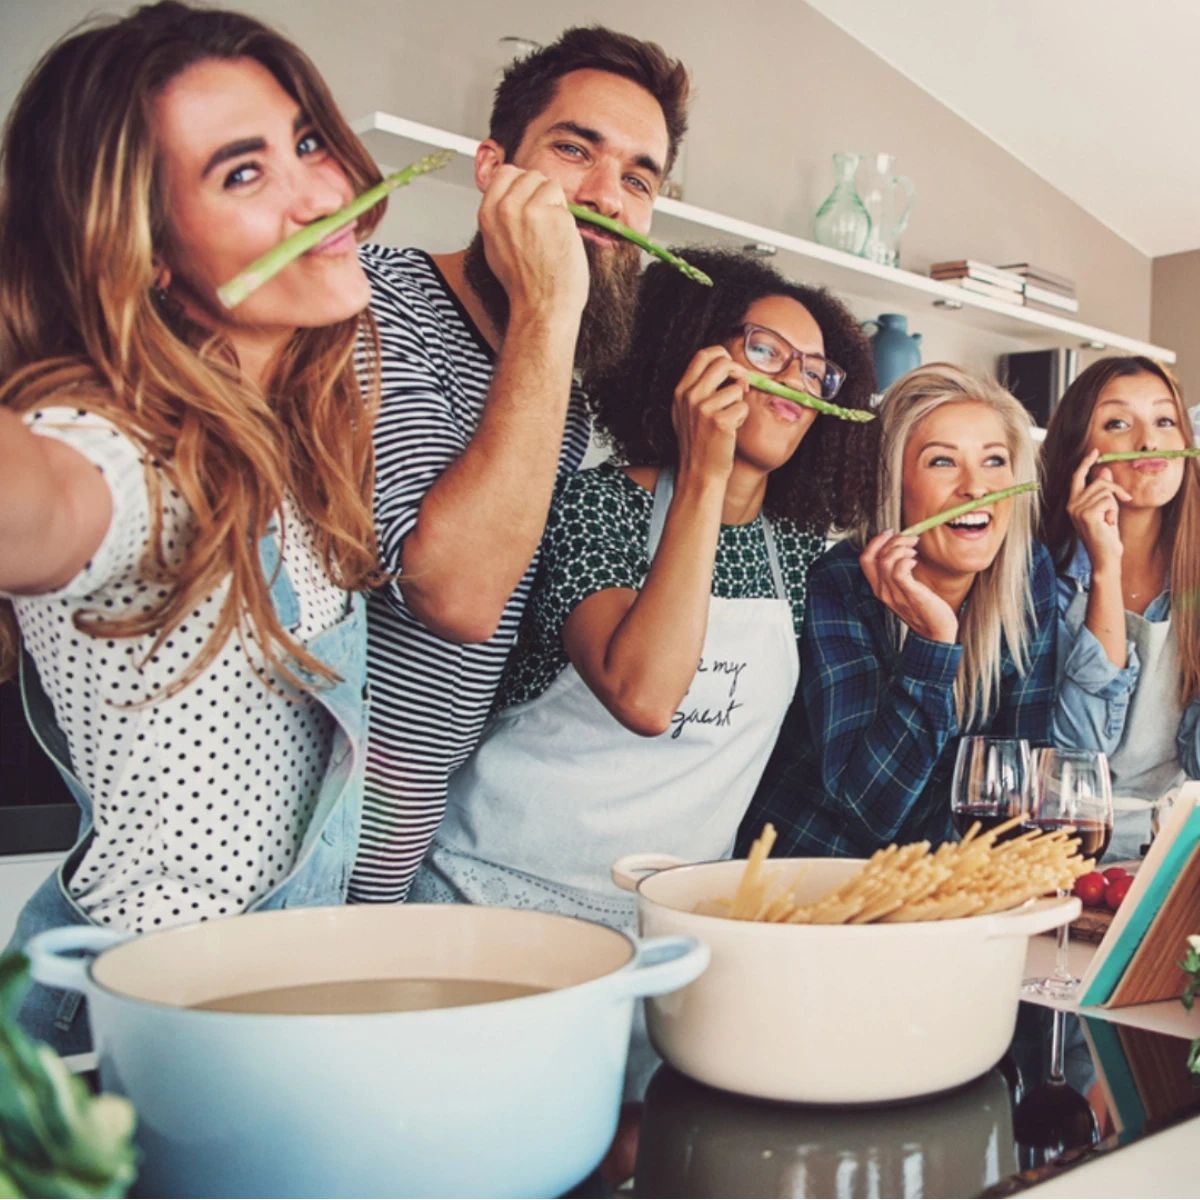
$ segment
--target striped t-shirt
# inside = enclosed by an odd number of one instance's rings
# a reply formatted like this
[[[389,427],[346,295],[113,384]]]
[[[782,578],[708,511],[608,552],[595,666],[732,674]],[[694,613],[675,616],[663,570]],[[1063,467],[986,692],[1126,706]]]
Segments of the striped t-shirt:
[[[486,643],[466,645],[446,641],[426,629],[407,607],[397,583],[388,584],[370,597],[368,670],[372,702],[362,834],[349,896],[353,902],[393,902],[402,900],[443,816],[449,775],[466,759],[478,740],[516,634],[537,565],[536,555],[506,606],[496,633]],[[363,246],[359,254],[372,288],[372,310],[378,325],[382,358],[382,402],[375,433],[376,470],[375,515],[382,568],[389,573],[399,572],[404,540],[415,526],[425,493],[470,442],[482,414],[495,363],[494,353],[428,256],[421,251]],[[576,388],[572,394],[560,456],[559,478],[577,469],[588,446],[589,424],[583,394]]]

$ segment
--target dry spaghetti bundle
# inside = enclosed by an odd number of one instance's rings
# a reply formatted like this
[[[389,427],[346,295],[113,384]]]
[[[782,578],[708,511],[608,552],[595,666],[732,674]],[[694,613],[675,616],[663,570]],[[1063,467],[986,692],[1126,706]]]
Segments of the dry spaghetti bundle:
[[[1079,857],[1070,826],[1047,833],[1033,829],[998,844],[998,838],[1027,819],[1021,814],[981,835],[976,822],[958,844],[945,843],[931,854],[928,841],[877,851],[855,875],[814,903],[800,905],[795,898],[801,875],[781,884],[780,873],[763,867],[777,834],[769,823],[752,847],[734,899],[702,903],[697,911],[742,920],[800,924],[829,924],[926,921],[988,914],[1012,908],[1050,892],[1071,889],[1076,877],[1093,869],[1094,861]]]

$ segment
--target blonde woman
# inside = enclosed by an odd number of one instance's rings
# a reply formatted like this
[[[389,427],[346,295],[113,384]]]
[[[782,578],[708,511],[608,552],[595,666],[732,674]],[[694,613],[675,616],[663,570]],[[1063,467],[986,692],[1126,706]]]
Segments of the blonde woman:
[[[1096,467],[1100,453],[1180,449],[1193,445],[1191,424],[1178,385],[1161,365],[1145,357],[1107,357],[1091,365],[1070,387],[1053,413],[1043,451],[1045,537],[1059,571],[1058,701],[1054,721],[1054,740],[1062,745],[1103,750],[1109,756],[1115,795],[1153,800],[1185,778],[1200,778],[1200,479],[1200,467],[1192,460],[1147,457]],[[1150,836],[1149,813],[1144,809],[1117,811],[1109,858],[1137,857]]]
[[[376,581],[371,507],[373,398],[359,390],[355,346],[370,346],[369,285],[357,259],[355,230],[328,238],[229,314],[214,290],[284,236],[340,207],[378,175],[309,60],[276,33],[241,15],[164,2],[70,36],[48,52],[18,96],[5,134],[0,200],[0,586],[0,676],[18,674],[35,732],[57,762],[82,809],[79,843],[22,912],[15,942],[57,925],[86,922],[135,933],[284,904],[336,903],[344,897],[359,830],[365,727],[363,590]],[[77,1000],[35,987],[20,1015],[29,1030],[67,1052],[87,1045]]]
[[[948,788],[960,733],[1046,739],[1053,704],[1055,581],[1049,554],[1032,539],[1033,501],[1026,493],[911,538],[899,532],[926,517],[1035,476],[1034,456],[1025,409],[998,384],[948,364],[930,364],[901,377],[886,393],[881,407],[882,439],[877,512],[871,526],[827,552],[810,571],[799,689],[738,840],[742,850],[769,819],[780,832],[779,852],[815,856],[864,856],[893,841],[945,841],[951,834]]]

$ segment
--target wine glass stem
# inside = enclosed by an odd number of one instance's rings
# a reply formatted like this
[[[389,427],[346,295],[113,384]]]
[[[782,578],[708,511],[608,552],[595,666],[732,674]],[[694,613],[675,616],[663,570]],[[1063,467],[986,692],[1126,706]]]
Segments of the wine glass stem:
[[[1059,1009],[1054,1009],[1052,1019],[1052,1036],[1050,1082],[1060,1083],[1065,1081],[1064,1050],[1064,1039],[1063,1035],[1064,1015],[1063,1011]]]
[[[1075,982],[1070,970],[1068,946],[1069,934],[1069,925],[1065,923],[1058,928],[1057,935],[1057,947],[1055,965],[1051,977],[1057,982],[1069,985]],[[1065,891],[1059,890],[1057,894],[1061,897],[1067,895]]]

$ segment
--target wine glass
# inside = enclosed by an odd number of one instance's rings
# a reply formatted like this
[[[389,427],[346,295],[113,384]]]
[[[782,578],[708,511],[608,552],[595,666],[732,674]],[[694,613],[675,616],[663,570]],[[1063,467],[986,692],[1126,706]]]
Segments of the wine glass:
[[[1100,1137],[1100,1128],[1095,1113],[1085,1096],[1067,1083],[1065,1075],[1064,1030],[1066,1014],[1060,1009],[1053,1009],[1052,1020],[1051,1064],[1048,1080],[1028,1090],[1016,1105],[1012,1115],[1014,1140],[1023,1147],[1022,1166],[1037,1166],[1054,1161],[1068,1150],[1092,1146]]]
[[[1032,777],[1030,748],[1027,740],[978,736],[965,736],[960,739],[952,782],[951,819],[961,838],[977,820],[984,833],[1029,809]],[[1015,836],[1023,832],[1022,826],[1017,826],[1000,838]]]
[[[1106,756],[1103,752],[1086,750],[1040,749],[1035,756],[1033,792],[1030,824],[1046,832],[1071,827],[1078,842],[1078,852],[1086,857],[1100,860],[1112,836],[1113,812],[1110,774]],[[1069,999],[1080,982],[1071,974],[1068,957],[1069,926],[1059,926],[1055,967],[1050,977],[1026,980],[1023,986],[1026,993],[1056,999]]]

